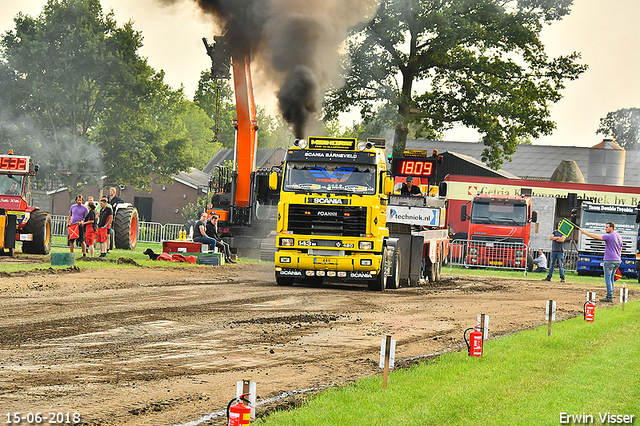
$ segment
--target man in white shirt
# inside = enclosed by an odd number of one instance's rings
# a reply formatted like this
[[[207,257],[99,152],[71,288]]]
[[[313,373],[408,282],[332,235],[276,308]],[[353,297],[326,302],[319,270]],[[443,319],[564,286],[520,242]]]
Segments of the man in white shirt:
[[[538,249],[538,256],[533,260],[533,264],[536,265],[536,269],[535,269],[531,272],[547,272],[547,259],[542,249]]]

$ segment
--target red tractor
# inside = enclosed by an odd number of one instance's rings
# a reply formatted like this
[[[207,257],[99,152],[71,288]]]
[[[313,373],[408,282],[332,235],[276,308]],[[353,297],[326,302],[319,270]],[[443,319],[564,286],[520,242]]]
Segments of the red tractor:
[[[22,253],[45,254],[50,253],[51,239],[51,218],[50,214],[35,207],[29,206],[26,195],[28,187],[29,176],[35,176],[38,168],[32,164],[30,157],[14,155],[11,150],[8,155],[0,155],[0,255],[14,255],[16,241],[22,241]]]

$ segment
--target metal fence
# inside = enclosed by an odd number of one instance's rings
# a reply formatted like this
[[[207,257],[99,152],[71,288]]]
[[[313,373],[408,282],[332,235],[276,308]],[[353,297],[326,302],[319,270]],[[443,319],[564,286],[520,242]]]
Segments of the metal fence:
[[[451,243],[449,259],[450,266],[457,265],[472,268],[497,268],[515,270],[523,270],[526,276],[528,264],[528,248],[526,244],[470,240],[455,240]]]
[[[530,264],[532,257],[537,257],[537,253],[531,253],[531,257],[526,255],[529,251],[528,245],[521,243],[504,243],[470,240],[454,240],[451,244],[449,258],[449,263],[451,266],[456,265],[468,268],[495,268],[515,270],[523,270],[526,276],[527,270],[532,266],[536,266]],[[565,249],[565,253],[563,265],[565,271],[572,272],[576,272],[578,254],[576,244],[572,240]],[[550,261],[550,252],[545,252],[548,262]]]
[[[185,229],[183,224],[162,224],[155,222],[138,222],[138,237],[136,241],[146,243],[160,243],[165,240],[173,240],[178,239],[180,232]],[[60,215],[52,215],[52,246],[59,247],[63,247],[68,245],[67,240],[67,220],[68,216]]]

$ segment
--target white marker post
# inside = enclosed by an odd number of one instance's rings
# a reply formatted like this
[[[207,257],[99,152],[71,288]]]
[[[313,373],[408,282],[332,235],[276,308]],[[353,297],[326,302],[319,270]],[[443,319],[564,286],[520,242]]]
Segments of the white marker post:
[[[479,314],[477,318],[477,322],[481,325],[481,328],[483,332],[483,342],[488,339],[489,321],[489,315],[481,314]]]
[[[628,288],[626,287],[626,283],[623,283],[623,285],[621,289],[620,290],[620,302],[622,305],[622,310],[623,312],[625,308],[625,304],[628,300]]]
[[[396,341],[392,339],[392,335],[387,335],[386,339],[382,339],[381,343],[381,347],[380,362],[379,367],[384,369],[383,372],[383,389],[387,389],[387,381],[389,370],[394,367]]]
[[[547,301],[546,309],[545,318],[548,322],[548,336],[552,335],[551,334],[551,325],[553,321],[555,321],[556,306],[556,302],[552,300],[548,300],[550,301]]]
[[[244,394],[249,394],[248,398],[245,398],[249,401],[249,405],[251,409],[250,416],[250,421],[255,421],[256,392],[256,383],[248,380],[244,380],[240,381],[237,381],[236,392],[236,398],[238,398]]]
[[[591,301],[595,302],[596,298],[596,293],[594,290],[593,292],[589,291],[587,293],[587,301]]]

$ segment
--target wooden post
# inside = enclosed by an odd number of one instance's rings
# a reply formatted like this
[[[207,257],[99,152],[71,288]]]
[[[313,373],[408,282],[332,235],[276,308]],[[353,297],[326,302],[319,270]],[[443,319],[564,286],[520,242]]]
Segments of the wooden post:
[[[386,336],[385,351],[384,367],[383,374],[383,389],[387,389],[387,382],[389,370],[389,365],[391,354],[391,342],[392,338],[391,334]]]
[[[623,312],[625,308],[625,304],[628,296],[628,290],[626,287],[626,283],[623,283],[623,285],[621,289],[620,300],[620,301],[622,304],[622,310]]]
[[[550,299],[547,303],[546,312],[546,318],[548,321],[548,336],[552,335],[551,334],[551,327],[552,323],[555,319],[555,315],[556,307],[555,301],[551,300]]]

